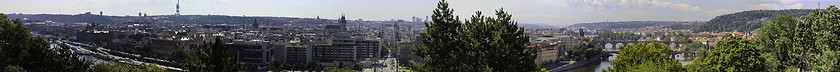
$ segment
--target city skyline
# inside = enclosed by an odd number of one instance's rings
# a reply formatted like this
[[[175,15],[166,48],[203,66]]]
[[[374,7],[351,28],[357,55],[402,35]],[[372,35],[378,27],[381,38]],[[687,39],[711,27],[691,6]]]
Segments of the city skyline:
[[[497,9],[504,7],[506,11],[512,13],[515,19],[521,23],[536,24],[544,24],[558,26],[565,26],[578,23],[614,21],[705,21],[722,14],[751,10],[766,9],[813,9],[818,8],[817,3],[822,7],[839,4],[839,1],[817,0],[739,0],[735,1],[721,0],[706,0],[702,1],[682,0],[564,0],[493,0],[489,1],[481,0],[451,0],[450,2],[456,14],[462,19],[466,19],[477,11],[481,11],[488,15]],[[206,15],[255,16],[290,17],[314,18],[319,17],[326,19],[336,19],[344,13],[350,21],[359,19],[385,21],[393,19],[410,21],[412,16],[423,18],[430,15],[438,1],[432,0],[417,1],[405,0],[368,0],[362,1],[340,0],[260,0],[244,1],[222,0],[181,0],[181,15]],[[21,0],[1,3],[4,8],[0,9],[1,13],[49,14],[78,14],[86,12],[96,13],[100,11],[109,16],[136,16],[137,12],[151,15],[175,15],[177,0],[37,0],[25,1]]]

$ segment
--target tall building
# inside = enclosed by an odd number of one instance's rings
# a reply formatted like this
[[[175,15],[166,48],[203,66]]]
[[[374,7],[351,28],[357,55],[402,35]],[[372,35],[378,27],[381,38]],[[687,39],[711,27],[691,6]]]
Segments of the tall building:
[[[400,41],[401,40],[400,35],[400,31],[401,31],[398,23],[396,21],[393,26],[395,27],[393,27],[394,29],[394,40],[396,41]]]
[[[426,16],[426,20],[425,18],[424,22],[429,22],[429,16]]]
[[[253,30],[254,29],[258,28],[258,23],[256,19],[255,18],[253,22],[254,22],[252,25]]]

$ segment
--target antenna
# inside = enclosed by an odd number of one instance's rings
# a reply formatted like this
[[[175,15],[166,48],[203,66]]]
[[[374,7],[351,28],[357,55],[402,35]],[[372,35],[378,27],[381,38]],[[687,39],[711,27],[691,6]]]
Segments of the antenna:
[[[180,0],[178,0],[178,1],[176,5],[176,15],[180,15]]]

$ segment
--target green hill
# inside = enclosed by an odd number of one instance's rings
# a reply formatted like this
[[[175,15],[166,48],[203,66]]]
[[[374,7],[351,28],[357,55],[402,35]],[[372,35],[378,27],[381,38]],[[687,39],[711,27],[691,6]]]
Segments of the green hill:
[[[741,31],[751,31],[760,28],[764,24],[769,24],[769,21],[776,17],[778,15],[787,14],[792,16],[796,18],[801,18],[801,17],[809,15],[813,9],[792,9],[788,10],[756,10],[746,11],[728,14],[718,16],[692,30],[696,32],[727,32],[736,30]]]
[[[619,22],[604,22],[584,23],[580,23],[569,26],[567,27],[572,28],[577,28],[581,27],[597,29],[642,29],[646,27],[659,28],[670,28],[676,30],[681,30],[694,28],[699,25],[704,23],[706,21],[623,21]]]

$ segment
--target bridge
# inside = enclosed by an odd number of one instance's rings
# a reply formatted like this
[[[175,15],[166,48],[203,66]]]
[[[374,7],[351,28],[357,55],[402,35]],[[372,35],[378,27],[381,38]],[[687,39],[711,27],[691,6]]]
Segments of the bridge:
[[[679,54],[687,54],[696,55],[696,52],[698,51],[672,51],[670,55],[672,59],[673,58],[677,58],[675,56]],[[618,54],[621,52],[619,51],[605,51],[601,53],[604,55],[610,56],[608,55],[612,54]]]
[[[579,67],[585,66],[591,63],[596,63],[601,61],[605,59],[613,54],[618,54],[621,52],[617,50],[613,51],[605,50],[598,56],[590,58],[589,60],[584,60],[575,62],[571,64],[564,65],[557,67],[550,68],[548,71],[551,72],[560,72],[575,69]],[[696,52],[698,51],[672,51],[670,55],[671,57],[669,58],[676,58],[675,56],[679,54],[687,54],[696,55]]]
[[[600,46],[604,46],[604,48],[616,49],[619,47],[630,45],[633,45],[634,43],[647,42],[652,42],[648,40],[641,41],[643,40],[608,40],[606,41],[593,41],[589,43],[595,44]],[[678,49],[682,46],[678,44],[689,43],[691,43],[688,41],[657,41],[660,43],[666,44],[674,50]]]

